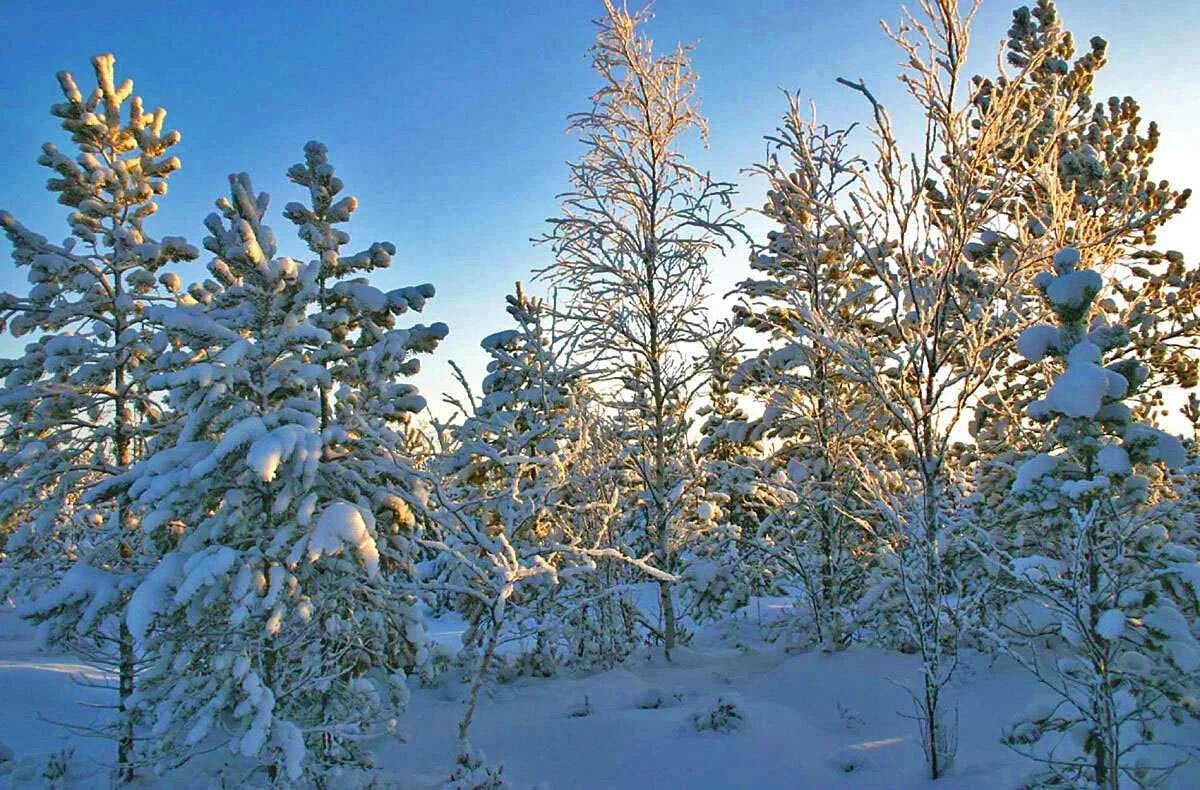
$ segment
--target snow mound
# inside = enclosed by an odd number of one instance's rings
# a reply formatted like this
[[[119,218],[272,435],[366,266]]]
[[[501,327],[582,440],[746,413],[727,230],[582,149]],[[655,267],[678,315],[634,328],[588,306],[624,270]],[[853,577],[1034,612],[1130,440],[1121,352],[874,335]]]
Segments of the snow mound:
[[[868,750],[858,745],[852,745],[840,749],[833,753],[829,759],[830,766],[844,773],[851,773],[860,771],[869,766],[870,762]]]
[[[638,694],[634,701],[636,707],[644,710],[660,708],[666,706],[667,696],[661,689],[653,687],[648,687]]]

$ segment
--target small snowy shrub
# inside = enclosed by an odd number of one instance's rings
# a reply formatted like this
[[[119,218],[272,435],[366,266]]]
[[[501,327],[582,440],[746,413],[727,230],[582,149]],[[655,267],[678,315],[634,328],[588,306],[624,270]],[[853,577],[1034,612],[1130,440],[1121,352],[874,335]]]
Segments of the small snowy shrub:
[[[862,726],[865,722],[861,715],[855,710],[844,705],[839,701],[836,706],[839,716],[848,730],[856,730]]]
[[[711,731],[723,733],[728,733],[738,730],[745,724],[746,714],[741,697],[735,693],[726,693],[718,697],[715,704],[710,709],[692,714],[690,721],[694,729],[698,732]]]
[[[52,787],[56,786],[68,777],[71,772],[71,767],[74,760],[74,748],[69,747],[48,754],[44,759],[41,769],[41,776]]]
[[[442,784],[443,790],[504,790],[512,786],[503,776],[503,763],[492,766],[485,763],[484,753],[476,751],[472,753],[460,755],[458,763],[446,783]]]
[[[454,667],[456,659],[454,651],[438,643],[431,643],[428,647],[429,658],[421,668],[418,676],[421,687],[429,688],[439,685],[443,677]]]

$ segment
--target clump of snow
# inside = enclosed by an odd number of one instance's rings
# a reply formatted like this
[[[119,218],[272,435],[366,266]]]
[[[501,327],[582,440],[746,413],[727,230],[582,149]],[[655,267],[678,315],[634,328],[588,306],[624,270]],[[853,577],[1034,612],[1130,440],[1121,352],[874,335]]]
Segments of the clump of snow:
[[[126,610],[126,623],[135,640],[140,643],[144,640],[155,616],[166,608],[170,593],[170,588],[178,579],[184,567],[186,556],[173,552],[165,555],[132,594]]]
[[[300,425],[291,424],[281,426],[258,438],[253,442],[246,457],[246,463],[266,483],[274,480],[278,468],[283,461],[295,456],[298,462],[304,468],[313,467],[320,459],[320,438]]]
[[[1017,493],[1029,491],[1037,481],[1053,472],[1057,465],[1058,461],[1054,456],[1042,453],[1034,456],[1026,460],[1019,466],[1011,489]]]
[[[88,633],[110,607],[117,603],[123,584],[120,576],[91,566],[84,562],[76,562],[63,576],[58,584],[31,603],[22,608],[22,615],[47,614],[67,604],[85,604],[75,628],[76,633],[83,635]]]
[[[1038,324],[1029,327],[1022,332],[1018,339],[1017,348],[1022,357],[1031,362],[1037,362],[1044,358],[1048,351],[1058,343],[1059,332],[1056,327],[1046,324]]]
[[[303,546],[310,562],[316,562],[322,555],[336,555],[347,544],[356,551],[369,576],[373,577],[378,573],[380,557],[376,543],[367,526],[361,510],[349,502],[339,501],[330,504],[322,512],[314,529],[298,547]],[[293,557],[288,560],[293,562],[299,557]]]
[[[1095,626],[1096,633],[1104,639],[1110,641],[1114,641],[1120,638],[1125,629],[1126,621],[1125,613],[1119,609],[1108,609],[1099,616]]]
[[[1068,366],[1089,363],[1098,365],[1102,358],[1102,353],[1099,347],[1094,343],[1089,340],[1084,340],[1074,345],[1068,353],[1067,358]]]
[[[243,682],[243,687],[247,692],[247,700],[255,709],[255,715],[248,730],[243,735],[238,745],[241,754],[248,757],[255,757],[261,750],[265,742],[274,719],[273,712],[275,705],[274,693],[262,686],[257,674],[251,673]]]
[[[1046,295],[1055,306],[1068,310],[1077,310],[1087,306],[1103,286],[1103,279],[1098,272],[1091,270],[1065,272],[1055,278],[1046,289]]]
[[[1030,556],[1013,558],[1011,565],[1012,572],[1015,576],[1024,578],[1035,584],[1057,577],[1061,571],[1061,562],[1041,555],[1032,555]]]
[[[1043,419],[1053,413],[1079,418],[1094,418],[1100,409],[1109,386],[1108,371],[1091,361],[1078,361],[1069,365],[1062,375],[1057,379],[1045,398],[1030,404],[1026,411],[1032,419]],[[1087,355],[1081,352],[1080,360]]]
[[[1160,461],[1172,469],[1178,469],[1186,465],[1188,461],[1188,455],[1186,449],[1177,437],[1152,427],[1143,425],[1131,425],[1124,431],[1123,438],[1128,443],[1148,443],[1150,447],[1150,459]]]
[[[275,721],[274,736],[279,743],[284,756],[285,769],[289,779],[293,781],[299,781],[303,774],[303,763],[307,755],[302,733],[296,725],[288,721]]]
[[[1053,264],[1055,271],[1059,274],[1067,273],[1075,270],[1080,262],[1081,258],[1080,252],[1077,248],[1068,246],[1058,251],[1053,258]]]
[[[1104,447],[1098,452],[1095,460],[1098,468],[1104,475],[1119,476],[1129,475],[1132,471],[1132,465],[1127,452],[1120,445],[1110,444]]]
[[[201,587],[213,584],[230,571],[238,556],[237,552],[227,546],[210,546],[188,557],[183,565],[184,580],[177,590],[174,598],[176,603],[181,604],[186,603]]]

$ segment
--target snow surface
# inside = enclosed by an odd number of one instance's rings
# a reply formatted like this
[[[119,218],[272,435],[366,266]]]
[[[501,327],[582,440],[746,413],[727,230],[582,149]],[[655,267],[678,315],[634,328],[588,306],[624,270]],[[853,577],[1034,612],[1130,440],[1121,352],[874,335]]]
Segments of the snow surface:
[[[502,762],[513,787],[579,788],[653,787],[722,788],[939,788],[1014,787],[1030,765],[999,742],[1000,726],[1038,699],[1034,681],[1007,661],[970,653],[948,692],[960,725],[958,758],[951,772],[935,784],[926,779],[906,692],[895,683],[912,684],[919,680],[917,658],[868,648],[837,653],[797,652],[758,640],[759,624],[785,607],[778,599],[756,599],[732,622],[700,630],[693,647],[676,649],[672,663],[643,652],[615,670],[490,684],[481,698],[472,740],[492,761]],[[0,609],[0,742],[13,750],[17,766],[37,764],[49,754],[70,747],[76,749],[68,782],[59,788],[101,787],[112,747],[107,741],[74,737],[49,719],[90,724],[102,712],[80,706],[78,702],[107,702],[110,694],[73,683],[73,673],[103,678],[74,659],[40,653],[31,629],[9,609]],[[414,790],[438,787],[452,767],[455,728],[467,688],[452,670],[430,689],[413,684],[411,707],[398,724],[405,741],[385,740],[378,745],[380,779],[384,787]],[[198,789],[214,786],[199,770],[217,768],[231,756],[222,750],[159,780],[143,779],[134,786]],[[696,731],[691,720],[712,710],[720,698],[736,700],[746,719],[730,732]],[[453,616],[431,622],[431,636],[455,649],[464,624]],[[1188,765],[1175,775],[1170,788],[1198,787],[1200,766]],[[1200,727],[1193,726],[1182,737],[1200,738]]]

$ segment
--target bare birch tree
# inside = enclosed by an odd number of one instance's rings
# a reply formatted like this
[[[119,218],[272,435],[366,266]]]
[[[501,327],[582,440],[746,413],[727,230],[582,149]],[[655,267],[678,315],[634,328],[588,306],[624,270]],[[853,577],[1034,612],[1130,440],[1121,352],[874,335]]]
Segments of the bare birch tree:
[[[617,383],[637,395],[622,411],[632,425],[628,458],[643,487],[641,507],[659,567],[670,570],[690,515],[679,490],[689,484],[688,471],[676,461],[684,456],[692,401],[706,367],[693,351],[707,333],[705,303],[709,282],[709,256],[725,249],[742,230],[731,208],[732,184],[712,180],[686,162],[680,147],[693,132],[706,141],[706,123],[701,114],[687,45],[656,57],[650,40],[638,28],[652,16],[645,10],[632,14],[607,0],[592,54],[593,68],[603,81],[590,110],[570,116],[570,131],[578,132],[586,152],[570,166],[570,190],[561,195],[562,215],[549,220],[553,229],[541,239],[555,250],[555,262],[539,272],[569,298],[562,313],[578,331],[580,351],[593,357],[589,369],[599,379]],[[675,608],[669,583],[660,580],[661,638],[668,657],[678,638]]]
[[[956,534],[961,528],[956,470],[946,463],[959,427],[1036,307],[1027,287],[1032,271],[1048,262],[1064,229],[1065,216],[1028,216],[1014,197],[1033,180],[1051,190],[1058,189],[1054,146],[1042,125],[1063,123],[1070,110],[1047,91],[1035,107],[1029,93],[1012,89],[1048,55],[1038,51],[995,84],[983,103],[979,82],[971,84],[963,75],[975,4],[964,11],[955,0],[921,0],[919,14],[905,12],[897,28],[883,27],[904,55],[900,80],[925,122],[913,148],[901,144],[888,112],[862,81],[838,80],[869,101],[873,150],[864,167],[838,167],[800,157],[793,204],[828,217],[829,227],[852,239],[857,261],[867,266],[871,321],[864,323],[860,309],[850,316],[808,309],[796,328],[836,355],[848,379],[862,381],[904,442],[895,463],[882,463],[862,452],[852,458],[876,513],[863,526],[878,535],[897,629],[908,636],[922,661],[922,679],[912,695],[931,777],[938,778],[953,759],[954,739],[943,691],[955,670],[963,588],[955,566]],[[853,182],[836,201],[823,189],[820,166],[850,174]],[[799,150],[807,147],[800,128]]]

